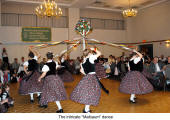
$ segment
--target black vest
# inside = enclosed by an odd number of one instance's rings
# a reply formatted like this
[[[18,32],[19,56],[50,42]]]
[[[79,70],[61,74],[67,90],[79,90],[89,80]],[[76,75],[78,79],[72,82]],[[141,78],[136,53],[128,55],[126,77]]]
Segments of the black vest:
[[[45,64],[49,67],[49,70],[46,75],[46,76],[51,75],[55,75],[56,73],[56,63],[53,61]]]
[[[95,64],[90,63],[89,58],[87,58],[86,62],[83,64],[82,65],[83,68],[85,73],[87,74],[91,72],[95,72]]]
[[[131,72],[132,71],[138,71],[142,72],[143,70],[143,59],[141,59],[136,65],[134,62],[134,60],[133,60],[129,62]]]
[[[32,60],[28,60],[29,65],[28,66],[28,71],[34,71],[38,69],[38,64],[36,60],[34,59],[30,59]]]

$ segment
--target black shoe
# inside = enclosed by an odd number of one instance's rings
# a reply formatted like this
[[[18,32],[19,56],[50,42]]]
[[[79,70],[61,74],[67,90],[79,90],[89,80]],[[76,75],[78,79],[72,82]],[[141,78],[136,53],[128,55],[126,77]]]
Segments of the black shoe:
[[[130,100],[129,98],[129,102],[132,103],[136,103],[136,101],[134,100]]]
[[[39,105],[40,108],[47,108],[49,106],[47,105]]]
[[[30,103],[34,103],[34,100],[30,100]]]
[[[86,109],[83,109],[83,113],[92,113],[91,112],[91,110],[90,110],[87,112],[84,110]]]
[[[14,104],[9,104],[9,107],[14,107]]]
[[[61,110],[57,110],[56,113],[63,113],[63,109],[59,109]]]

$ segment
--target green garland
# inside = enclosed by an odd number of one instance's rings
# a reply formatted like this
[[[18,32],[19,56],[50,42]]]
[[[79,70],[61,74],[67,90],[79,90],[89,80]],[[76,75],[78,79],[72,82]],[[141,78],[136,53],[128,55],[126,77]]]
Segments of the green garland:
[[[78,34],[79,34],[84,37],[88,35],[92,30],[92,29],[89,22],[85,19],[81,19],[81,21],[80,19],[76,25],[75,30]]]

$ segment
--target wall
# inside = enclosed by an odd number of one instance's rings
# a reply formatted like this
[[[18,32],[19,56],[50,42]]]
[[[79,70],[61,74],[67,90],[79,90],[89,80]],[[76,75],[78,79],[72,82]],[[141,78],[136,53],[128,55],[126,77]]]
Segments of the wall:
[[[93,18],[108,19],[122,20],[123,19],[122,15],[118,12],[106,11],[100,10],[86,9],[80,9],[80,14],[81,12],[80,16],[82,17]]]
[[[127,21],[131,24],[129,24],[128,27],[130,30],[130,32],[128,32],[128,38],[133,42],[140,42],[143,40],[151,41],[154,40],[164,40],[170,39],[170,23],[169,25],[170,15],[169,13],[170,9],[170,1],[145,9],[140,11],[136,17],[132,18],[129,18],[131,19]],[[167,48],[164,44],[160,45],[160,43],[156,43],[155,45],[154,43],[154,56],[159,56],[162,54],[164,54],[166,56],[170,55],[169,50],[170,52],[170,48]]]
[[[4,26],[0,28],[0,41],[5,42],[21,42],[21,27],[4,27]],[[9,58],[10,62],[12,62],[14,57],[18,58],[21,58],[21,56],[25,56],[23,57],[27,58],[28,52],[28,46],[30,45],[4,45],[1,47],[5,47],[7,50],[7,51]],[[68,29],[64,28],[52,28],[52,41],[60,41],[67,40],[68,38]],[[57,45],[57,46],[46,48],[38,49],[38,50],[40,53],[43,59],[44,56],[45,58],[45,54],[49,51],[53,51],[55,55],[56,54],[59,54],[62,50],[67,49],[67,46],[65,45]]]
[[[114,18],[119,20],[122,19],[121,14],[110,12],[103,12],[95,10],[91,10],[85,11],[87,10],[81,10],[77,8],[70,8],[68,9],[64,9],[64,15],[68,16],[69,26],[69,28],[52,28],[52,41],[58,41],[76,38],[81,36],[75,33],[74,28],[75,24],[76,24],[80,17],[90,17],[93,13],[93,18],[97,18],[114,19]],[[87,37],[103,41],[112,42],[121,42],[126,40],[126,30],[104,30],[96,29]],[[21,33],[21,27],[14,27],[4,26],[0,28],[0,41],[11,42],[21,42],[21,37],[20,39]],[[4,4],[3,3],[2,8],[3,13],[17,13],[32,14],[35,7],[29,4],[28,5],[20,4]],[[10,45],[6,46],[2,46],[7,48],[8,55],[9,55],[10,62],[12,62],[14,57],[21,58],[21,56],[27,57],[28,50],[27,47],[29,46],[19,45]],[[121,55],[121,50],[116,48],[105,46],[97,45],[104,55],[107,57],[111,54],[117,56]],[[55,47],[39,49],[41,55],[44,57],[46,52],[49,50],[54,52],[58,54],[59,53],[63,50],[67,48],[67,45],[59,45]],[[80,47],[75,48],[73,52],[70,54],[70,58],[75,58],[82,55],[82,45],[78,46]],[[91,14],[86,14],[89,13]],[[74,13],[74,18],[73,16]]]

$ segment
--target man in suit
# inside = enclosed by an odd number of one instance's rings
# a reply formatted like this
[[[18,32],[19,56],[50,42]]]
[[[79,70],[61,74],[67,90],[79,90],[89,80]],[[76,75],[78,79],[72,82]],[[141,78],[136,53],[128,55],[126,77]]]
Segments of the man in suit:
[[[170,80],[170,57],[169,55],[168,60],[165,70],[166,77]]]
[[[160,61],[159,62],[158,57],[154,57],[154,58],[149,67],[149,71],[150,71],[153,77],[153,81],[154,79],[153,84],[156,88],[163,88],[164,80],[164,73],[163,73],[165,69],[165,65]]]

